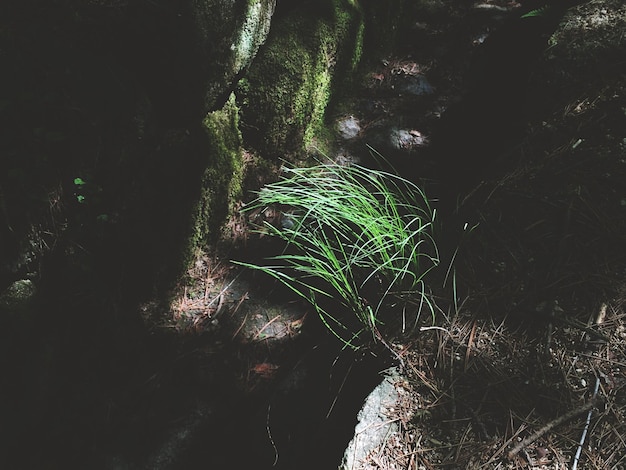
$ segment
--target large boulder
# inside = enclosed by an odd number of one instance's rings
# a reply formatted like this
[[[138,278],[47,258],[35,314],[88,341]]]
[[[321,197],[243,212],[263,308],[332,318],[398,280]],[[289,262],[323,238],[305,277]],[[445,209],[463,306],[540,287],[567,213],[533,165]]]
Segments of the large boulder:
[[[395,384],[401,377],[397,369],[391,369],[387,373],[381,383],[369,394],[357,416],[358,422],[355,428],[355,433],[344,454],[340,470],[354,470],[372,468],[368,466],[368,459],[370,455],[383,447],[390,434],[399,431],[398,423],[389,417],[390,413],[397,405],[399,397]]]

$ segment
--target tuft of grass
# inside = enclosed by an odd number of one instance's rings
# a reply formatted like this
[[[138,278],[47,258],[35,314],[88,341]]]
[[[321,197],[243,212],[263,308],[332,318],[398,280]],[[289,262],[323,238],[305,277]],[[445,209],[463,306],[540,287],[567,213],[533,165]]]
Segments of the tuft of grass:
[[[401,304],[403,317],[411,304],[416,324],[424,308],[433,315],[434,307],[427,293],[426,279],[429,272],[439,264],[439,255],[433,235],[433,224],[435,215],[424,192],[416,185],[394,174],[370,169],[358,165],[342,166],[331,162],[305,168],[284,168],[280,180],[262,188],[254,201],[245,208],[245,212],[264,211],[268,208],[281,212],[278,223],[265,222],[261,230],[286,242],[286,248],[281,254],[268,258],[268,263],[263,265],[239,263],[264,272],[278,280],[312,305],[328,329],[348,345],[355,347],[355,340],[366,330],[384,342],[378,330],[381,313]]]

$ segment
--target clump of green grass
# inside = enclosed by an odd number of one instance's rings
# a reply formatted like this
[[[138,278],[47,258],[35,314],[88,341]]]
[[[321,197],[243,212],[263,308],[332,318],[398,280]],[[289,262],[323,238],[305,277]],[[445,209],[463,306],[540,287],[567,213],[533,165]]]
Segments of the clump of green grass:
[[[433,314],[433,306],[427,292],[426,282],[428,273],[439,264],[439,255],[433,235],[434,212],[422,190],[414,184],[394,174],[370,169],[357,165],[346,166],[330,163],[304,168],[285,168],[281,179],[262,188],[253,202],[246,207],[245,211],[262,211],[269,207],[282,212],[281,222],[272,224],[265,222],[262,230],[287,242],[282,254],[269,258],[266,265],[246,265],[269,274],[312,304],[324,323],[337,336],[354,348],[356,338],[364,331],[369,331],[384,343],[378,329],[381,313],[394,305],[411,305],[415,324],[424,308]],[[402,308],[403,328],[406,324],[407,308]]]

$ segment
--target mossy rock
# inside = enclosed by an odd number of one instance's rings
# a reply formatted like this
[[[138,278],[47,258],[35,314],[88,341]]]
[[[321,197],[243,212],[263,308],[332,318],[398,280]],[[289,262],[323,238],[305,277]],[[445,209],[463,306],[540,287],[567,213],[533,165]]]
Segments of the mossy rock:
[[[206,140],[207,164],[202,175],[199,194],[191,215],[191,230],[184,256],[185,264],[189,264],[197,250],[202,249],[208,244],[215,243],[221,234],[221,227],[228,215],[233,210],[234,202],[241,198],[243,174],[242,145],[242,138],[239,129],[238,109],[232,94],[222,109],[209,113],[202,123],[206,133]]]
[[[197,46],[200,50],[198,65],[204,78],[204,99],[203,108],[205,112],[216,109],[221,97],[231,86],[234,79],[244,68],[248,66],[267,37],[277,0],[238,0],[228,3],[214,0],[192,1],[192,13]]]
[[[580,103],[584,110],[586,100],[595,104],[589,108],[596,108],[595,99],[600,97],[607,98],[606,92],[613,87],[621,88],[623,80],[623,68],[618,67],[626,53],[626,5],[620,0],[592,0],[567,10],[547,41],[545,50],[541,58],[534,66],[529,87],[534,92],[528,95],[527,108],[538,116],[542,113],[552,113],[564,106]],[[548,9],[544,15],[528,19],[550,21],[549,16],[556,16],[561,12],[555,8],[554,11]],[[613,122],[617,122],[624,116],[618,112]],[[566,112],[568,116],[578,114]],[[586,92],[581,95],[581,89]]]
[[[333,93],[342,84],[348,82],[357,68],[362,54],[363,20],[360,9],[348,1],[326,0],[291,10],[286,15],[276,19],[265,47],[259,53],[238,89],[238,99],[242,109],[244,138],[246,145],[256,149],[266,158],[286,158],[301,153],[323,127],[325,111]]]

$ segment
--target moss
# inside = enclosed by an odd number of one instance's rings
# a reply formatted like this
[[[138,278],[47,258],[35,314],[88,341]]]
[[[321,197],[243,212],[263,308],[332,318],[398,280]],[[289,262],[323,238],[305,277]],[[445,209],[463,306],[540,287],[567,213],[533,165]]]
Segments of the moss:
[[[301,153],[312,141],[323,125],[326,108],[339,83],[350,78],[360,59],[362,47],[362,17],[359,10],[345,0],[325,0],[310,7],[293,10],[273,24],[266,46],[259,54],[250,68],[245,84],[247,88],[239,87],[238,97],[243,113],[246,144],[258,149],[263,156],[271,158],[286,157]]]
[[[259,47],[265,40],[269,31],[270,24],[274,9],[274,2],[265,0],[250,0],[243,24],[240,28],[238,37],[231,47],[234,52],[233,65],[233,71],[237,73],[250,63],[252,59],[257,52]]]
[[[192,28],[198,54],[196,62],[204,81],[204,110],[213,110],[222,104],[218,102],[231,85],[233,80],[251,61],[267,37],[275,6],[275,0],[237,0],[230,2],[205,1],[193,1],[192,11],[193,21]]]
[[[365,22],[360,22],[357,29],[357,33],[352,58],[350,64],[352,70],[356,71],[361,62],[363,55],[363,46],[365,34]]]
[[[192,228],[184,255],[185,264],[188,265],[195,253],[207,244],[215,242],[220,233],[220,228],[227,216],[233,208],[234,200],[241,198],[243,171],[242,148],[242,140],[239,127],[238,109],[232,94],[222,109],[209,113],[203,121],[203,125],[206,132],[208,161],[202,176],[200,193],[191,216]]]

